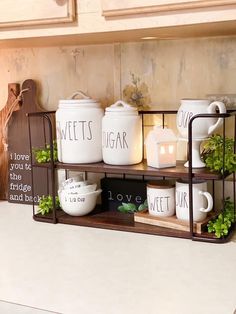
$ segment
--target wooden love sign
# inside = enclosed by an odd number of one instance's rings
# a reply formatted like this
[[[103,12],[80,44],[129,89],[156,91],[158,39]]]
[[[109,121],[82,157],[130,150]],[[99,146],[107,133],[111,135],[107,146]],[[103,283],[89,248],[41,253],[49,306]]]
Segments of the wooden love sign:
[[[14,203],[20,203],[31,204],[33,201],[32,190],[32,186],[30,149],[27,113],[41,111],[41,110],[36,101],[36,83],[32,80],[25,80],[22,86],[22,103],[20,109],[12,114],[12,119],[8,129],[8,153],[9,159],[8,170],[9,174],[8,181],[8,201]],[[49,179],[48,170],[45,168],[35,168],[33,173],[34,191],[34,202],[38,203],[41,196],[49,194]],[[46,128],[42,125],[43,121],[35,118],[31,129],[34,140],[34,145],[37,147],[44,147],[45,143],[45,138],[42,133]]]

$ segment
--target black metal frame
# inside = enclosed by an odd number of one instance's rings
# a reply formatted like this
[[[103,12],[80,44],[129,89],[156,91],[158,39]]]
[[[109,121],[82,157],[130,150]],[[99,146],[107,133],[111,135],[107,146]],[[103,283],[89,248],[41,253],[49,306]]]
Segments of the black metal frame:
[[[225,156],[225,140],[226,136],[225,131],[225,119],[234,116],[235,121],[234,126],[234,153],[236,150],[236,112],[232,111],[227,113],[216,113],[202,114],[198,114],[192,117],[189,122],[188,129],[188,137],[189,145],[188,143],[189,151],[189,208],[190,228],[190,232],[192,240],[196,240],[204,242],[210,242],[219,243],[226,242],[225,238],[216,239],[211,238],[207,239],[198,235],[197,237],[193,231],[193,209],[192,211],[193,205],[193,178],[192,155],[192,145],[193,137],[192,139],[193,133],[192,135],[193,129],[193,123],[196,119],[203,118],[207,119],[212,118],[223,118],[223,156]],[[225,171],[225,158],[223,158],[223,162],[222,185],[223,183],[222,192],[222,201],[223,205],[222,212],[224,213],[225,207],[224,209],[225,191],[225,180],[226,176]],[[233,174],[233,184],[234,206],[234,219],[236,216],[235,193],[235,171]],[[236,222],[234,222],[231,227],[234,231],[236,227]],[[231,231],[231,236],[233,233]],[[213,190],[214,186],[213,184]],[[213,191],[214,196],[214,190]]]
[[[188,174],[189,184],[189,205],[190,229],[189,234],[186,238],[193,239],[191,240],[198,241],[216,243],[223,243],[228,241],[232,235],[236,227],[236,221],[232,226],[230,234],[225,238],[221,238],[219,239],[197,235],[194,233],[193,210],[193,195],[192,191],[193,185],[193,178],[194,176],[192,164],[192,127],[194,120],[201,118],[223,118],[223,137],[225,141],[225,119],[234,116],[234,143],[236,140],[236,111],[231,110],[226,113],[222,114],[217,113],[201,114],[196,115],[191,118],[188,127],[188,138],[189,160],[189,170]],[[31,124],[31,117],[38,117],[43,119],[48,123],[49,131],[49,136],[50,152],[51,160],[49,165],[39,165],[34,163],[32,153],[31,154],[31,168],[32,190],[32,196],[34,196],[34,189],[33,171],[34,167],[43,167],[50,168],[51,172],[52,195],[53,197],[53,211],[52,216],[39,220],[45,222],[56,223],[58,222],[56,209],[55,172],[56,166],[53,159],[53,128],[50,116],[55,114],[55,111],[49,111],[47,112],[41,112],[29,113],[27,114],[28,118],[29,140],[30,146],[30,152],[32,152]],[[177,112],[176,110],[168,111],[163,111],[160,110],[156,111],[141,111],[140,113],[142,121],[142,131],[144,135],[144,115],[157,114],[162,115],[162,126],[164,129],[165,119],[165,115],[176,114]],[[235,199],[235,173],[233,173],[233,186],[234,208],[234,215],[236,218]],[[225,197],[225,176],[223,170],[222,180],[223,184],[222,193],[223,197],[222,198],[224,201]],[[213,178],[212,182],[213,194],[213,199],[215,194],[215,181]],[[33,217],[36,218],[35,210],[35,206],[34,197],[33,198]],[[64,169],[67,176],[68,174],[68,169]],[[236,145],[234,149],[236,152]],[[143,158],[144,156],[144,150],[143,152]],[[86,176],[87,174],[86,170],[85,172]],[[105,172],[105,177],[107,174]],[[224,208],[221,210],[224,211]]]
[[[39,112],[27,113],[28,121],[29,138],[30,150],[31,173],[32,192],[32,196],[34,196],[34,185],[33,172],[34,165],[32,152],[33,146],[32,147],[31,127],[30,118],[33,117],[41,117],[42,119],[48,123],[49,136],[50,152],[50,156],[51,184],[52,192],[53,210],[52,219],[53,223],[57,223],[56,210],[56,200],[55,187],[56,189],[55,182],[55,165],[53,155],[53,131],[52,122],[50,118],[50,114],[55,114],[55,111],[50,111],[46,112]],[[35,204],[34,197],[33,198],[33,216],[35,216]],[[48,222],[50,222],[50,218]],[[47,184],[48,186],[48,181]]]

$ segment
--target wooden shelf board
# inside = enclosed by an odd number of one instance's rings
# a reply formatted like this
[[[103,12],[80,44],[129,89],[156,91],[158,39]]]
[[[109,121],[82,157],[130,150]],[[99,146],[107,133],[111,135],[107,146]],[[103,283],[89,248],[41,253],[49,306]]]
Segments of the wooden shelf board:
[[[84,216],[71,216],[67,214],[62,211],[57,211],[57,222],[60,223],[65,224],[82,226],[99,228],[112,230],[123,231],[164,236],[183,238],[191,239],[189,232],[186,232],[167,228],[163,228],[144,224],[140,223],[134,222],[134,218],[133,214],[126,214],[114,211],[102,211],[98,206],[91,214]],[[39,214],[34,215],[34,221],[45,222],[49,222],[53,223],[52,215],[43,216]]]
[[[88,215],[79,217],[77,216],[71,216],[65,213],[61,210],[57,210],[57,223],[81,226],[98,228],[111,230],[131,232],[138,233],[171,237],[175,237],[180,238],[189,239],[206,242],[219,243],[224,243],[228,242],[231,238],[233,234],[235,229],[235,225],[233,225],[227,237],[219,239],[217,239],[214,235],[207,232],[203,232],[200,234],[195,233],[192,239],[190,232],[152,225],[136,222],[134,220],[134,215],[132,214],[123,213],[116,211],[108,211],[102,210],[100,206],[97,206],[95,210]],[[53,218],[51,214],[44,216],[37,214],[33,216],[35,221],[53,223]]]
[[[123,166],[118,166],[108,165],[102,162],[98,163],[88,164],[74,164],[56,163],[56,169],[65,169],[77,171],[81,171],[97,173],[120,174],[134,175],[149,176],[165,177],[176,178],[188,178],[189,174],[188,172],[188,168],[184,167],[184,161],[177,161],[176,167],[167,168],[159,169],[147,166],[146,160],[140,163],[135,165]],[[223,178],[220,174],[211,172],[203,168],[201,169],[194,169],[193,172],[194,177],[200,179],[211,179],[215,180]]]
[[[66,214],[62,215],[58,218],[58,222],[65,224],[76,225],[106,229],[131,232],[149,234],[167,236],[182,238],[190,238],[189,232],[186,232],[170,229],[153,226],[149,226],[139,223],[134,222],[133,214],[124,214],[117,212],[108,211],[99,213],[81,217],[73,217]]]

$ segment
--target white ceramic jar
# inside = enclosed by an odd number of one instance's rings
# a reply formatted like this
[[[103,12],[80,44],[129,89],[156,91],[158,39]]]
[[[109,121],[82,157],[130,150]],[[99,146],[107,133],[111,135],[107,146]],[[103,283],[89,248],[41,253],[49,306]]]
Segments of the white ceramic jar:
[[[124,102],[119,100],[114,104],[107,108],[106,108],[102,123],[102,147],[103,161],[108,164],[115,165],[127,165],[136,164],[142,161],[142,122],[137,109],[128,104]]]
[[[56,113],[57,142],[58,150],[58,161],[65,163],[92,163],[102,161],[102,140],[101,136],[102,132],[102,123],[103,111],[98,102],[90,98],[79,90],[78,92],[74,93],[70,99],[62,100],[59,101],[59,107]],[[83,99],[76,99],[79,95]]]

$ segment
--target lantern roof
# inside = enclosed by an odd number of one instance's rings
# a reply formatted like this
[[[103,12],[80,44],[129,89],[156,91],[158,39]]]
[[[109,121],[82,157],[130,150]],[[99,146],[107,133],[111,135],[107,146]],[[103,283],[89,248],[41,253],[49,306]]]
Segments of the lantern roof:
[[[167,128],[163,128],[160,126],[154,126],[153,130],[150,131],[147,136],[145,143],[147,143],[147,141],[151,141],[156,143],[159,144],[157,143],[177,142],[177,138],[175,134],[172,129]]]

